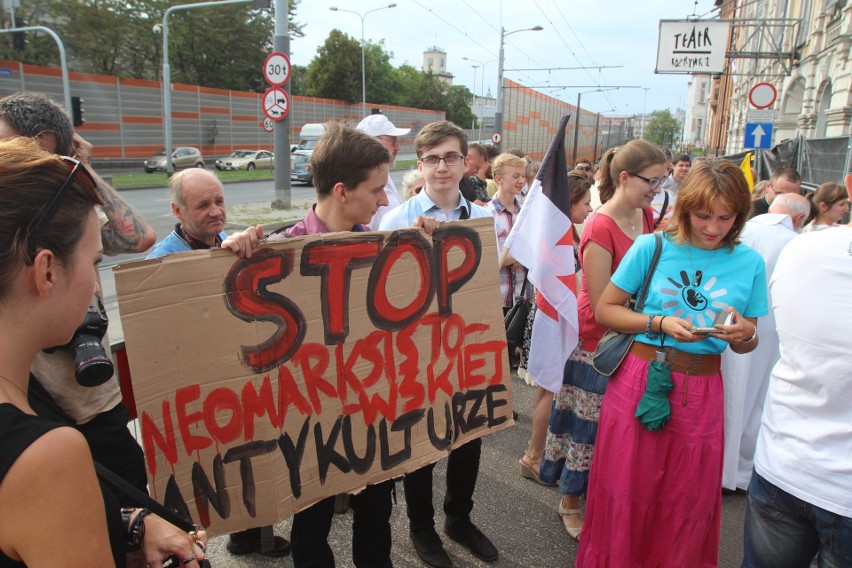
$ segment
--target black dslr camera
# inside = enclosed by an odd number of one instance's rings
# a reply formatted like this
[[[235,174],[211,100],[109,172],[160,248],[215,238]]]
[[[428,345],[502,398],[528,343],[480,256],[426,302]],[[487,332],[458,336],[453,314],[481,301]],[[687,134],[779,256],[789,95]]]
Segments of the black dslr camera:
[[[107,355],[101,342],[107,330],[109,320],[99,297],[96,305],[90,305],[87,311],[82,324],[78,327],[68,344],[44,350],[49,353],[57,349],[65,349],[71,351],[74,363],[76,380],[81,386],[90,387],[100,386],[112,377],[114,373],[114,365]]]

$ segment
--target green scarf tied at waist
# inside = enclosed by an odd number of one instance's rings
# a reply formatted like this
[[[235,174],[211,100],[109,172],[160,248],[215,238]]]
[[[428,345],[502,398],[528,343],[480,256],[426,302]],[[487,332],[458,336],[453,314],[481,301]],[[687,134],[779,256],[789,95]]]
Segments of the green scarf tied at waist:
[[[671,367],[668,363],[659,361],[651,361],[649,364],[646,385],[646,390],[637,407],[635,415],[643,426],[650,431],[660,430],[668,423],[671,417],[671,409],[667,394],[673,387],[671,376]]]

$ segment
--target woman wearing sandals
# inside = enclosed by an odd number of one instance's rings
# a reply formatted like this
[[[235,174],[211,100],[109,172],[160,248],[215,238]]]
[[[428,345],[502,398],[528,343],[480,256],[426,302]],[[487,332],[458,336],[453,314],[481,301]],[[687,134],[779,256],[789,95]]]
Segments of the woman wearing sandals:
[[[143,509],[119,509],[109,492],[100,490],[88,445],[79,431],[35,416],[28,402],[29,370],[38,351],[67,343],[82,321],[96,288],[97,265],[103,254],[96,205],[103,204],[88,170],[78,161],[45,153],[34,140],[20,138],[0,143],[0,295],[0,566],[60,566],[68,568],[95,566],[124,566],[127,545],[141,546],[149,566],[160,568],[164,560],[174,554],[187,568],[197,568],[204,557],[205,532],[188,534]]]
[[[734,353],[750,353],[758,344],[756,318],[768,312],[764,262],[758,253],[736,241],[752,210],[750,196],[743,174],[733,163],[702,161],[694,166],[680,188],[672,220],[662,239],[662,250],[641,314],[624,306],[647,277],[656,245],[654,237],[640,237],[622,261],[599,300],[596,311],[599,322],[621,332],[636,335],[627,357],[610,379],[601,407],[596,449],[590,475],[586,522],[576,562],[577,567],[675,566],[684,568],[717,566],[721,524],[721,485],[723,445],[724,407],[719,354],[729,347]],[[732,318],[732,324],[715,323],[719,315]]]
[[[557,508],[567,533],[574,539],[578,538],[584,522],[580,498],[586,493],[589,467],[592,461],[601,398],[606,388],[607,378],[597,373],[591,366],[591,356],[606,328],[595,320],[594,309],[611,276],[638,235],[652,232],[653,216],[649,207],[665,176],[665,155],[657,146],[638,139],[622,147],[608,150],[601,161],[599,191],[603,206],[586,220],[580,244],[580,259],[583,272],[582,284],[578,302],[580,330],[580,343],[565,365],[562,386],[554,401],[540,473],[543,483],[559,482],[558,490],[562,497]]]
[[[524,364],[528,367],[525,380],[534,383],[537,388],[533,410],[531,435],[525,455],[519,460],[521,476],[546,485],[556,485],[556,478],[544,482],[539,475],[539,466],[544,449],[549,420],[554,396],[561,388],[563,375],[560,371],[564,364],[560,361],[560,367],[545,373],[549,358],[546,354],[542,358],[540,349],[552,351],[552,346],[535,343],[535,337],[532,332],[533,322],[538,311],[537,305],[543,305],[548,310],[547,302],[541,294],[536,294],[536,298],[527,327],[530,334],[525,351],[525,355],[532,358]],[[584,222],[591,210],[591,200],[589,175],[582,171],[574,170],[568,173],[568,190],[570,194],[570,214],[574,239],[574,247],[575,273],[580,274],[579,258],[579,245],[580,239],[575,226]]]

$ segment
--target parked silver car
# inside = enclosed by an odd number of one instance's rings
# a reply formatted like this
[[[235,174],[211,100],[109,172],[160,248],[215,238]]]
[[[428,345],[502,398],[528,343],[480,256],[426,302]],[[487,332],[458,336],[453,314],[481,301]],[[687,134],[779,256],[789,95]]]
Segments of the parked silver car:
[[[291,182],[298,182],[312,185],[312,180],[313,176],[311,171],[310,158],[311,152],[300,150],[296,150],[290,155],[291,163]]]
[[[172,159],[175,170],[183,169],[191,167],[195,167],[204,168],[204,163],[203,156],[198,148],[190,147],[178,147],[173,150]],[[144,162],[144,168],[146,173],[152,173],[156,171],[166,172],[166,159],[165,148],[162,148],[150,158]]]
[[[226,157],[215,161],[215,166],[217,170],[245,170],[252,171],[256,169],[274,169],[274,156],[272,152],[261,150],[236,150]]]

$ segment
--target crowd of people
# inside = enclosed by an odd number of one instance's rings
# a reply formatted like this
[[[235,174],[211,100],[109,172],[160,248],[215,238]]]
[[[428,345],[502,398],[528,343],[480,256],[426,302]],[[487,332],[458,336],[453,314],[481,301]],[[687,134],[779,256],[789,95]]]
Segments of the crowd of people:
[[[86,316],[101,313],[96,266],[104,254],[150,250],[149,259],[192,249],[222,248],[247,257],[264,241],[321,233],[419,228],[431,235],[442,222],[492,217],[498,249],[500,300],[505,315],[519,302],[530,306],[523,342],[508,344],[509,362],[536,390],[531,415],[531,435],[519,461],[520,476],[555,489],[556,512],[569,538],[580,541],[576,566],[717,566],[723,490],[748,490],[744,567],[808,566],[816,556],[820,566],[852,566],[852,511],[849,412],[852,378],[844,357],[852,346],[841,316],[852,308],[852,228],[838,225],[848,216],[852,179],[823,185],[804,197],[797,171],[781,167],[754,192],[738,166],[724,160],[692,159],[639,139],[606,151],[597,163],[580,158],[568,172],[565,187],[573,239],[579,341],[555,373],[537,375],[530,360],[536,353],[535,317],[552,308],[507,245],[541,164],[517,149],[498,154],[494,147],[468,143],[464,130],[445,120],[424,126],[413,140],[419,166],[404,176],[401,195],[389,175],[408,128],[397,128],[384,114],[369,115],[356,126],[330,123],[310,156],[317,198],[302,221],[274,235],[257,226],[229,235],[223,232],[227,215],[223,185],[212,173],[192,168],[169,178],[175,229],[156,244],[151,227],[88,164],[93,148],[74,131],[62,109],[42,94],[22,93],[0,99],[0,250],[6,268],[0,281],[0,432],[0,566],[126,565],[141,554],[143,564],[159,568],[169,558],[192,568],[204,561],[207,538],[203,530],[182,531],[97,478],[94,463],[105,465],[144,494],[146,481],[142,451],[126,429],[127,415],[114,376],[92,386],[77,376],[68,346]],[[336,500],[332,496],[294,515],[290,540],[271,535],[271,527],[255,527],[231,536],[227,549],[235,554],[291,555],[297,568],[335,566],[334,552],[327,542]],[[477,438],[453,449],[447,457],[443,533],[483,562],[498,560],[498,546],[471,520],[483,441]],[[391,567],[393,479],[370,485],[352,498],[352,559],[356,567]],[[435,526],[433,463],[403,477],[411,545],[422,563],[437,568],[455,566]],[[595,351],[608,329],[634,337],[625,357],[611,375],[595,367]]]

